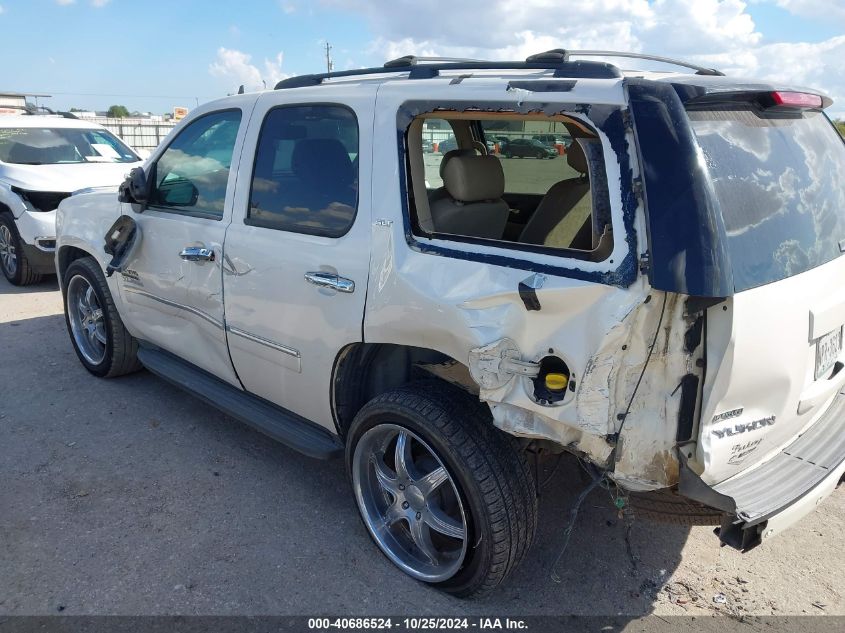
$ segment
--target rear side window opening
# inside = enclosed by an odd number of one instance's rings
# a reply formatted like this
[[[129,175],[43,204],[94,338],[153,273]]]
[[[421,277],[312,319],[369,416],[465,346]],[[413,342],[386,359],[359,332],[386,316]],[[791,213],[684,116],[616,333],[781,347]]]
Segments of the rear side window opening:
[[[823,112],[809,110],[771,114],[753,106],[731,105],[687,111],[707,167],[723,217],[735,291],[739,292],[796,275],[831,261],[841,255],[840,244],[845,236],[845,144]]]
[[[610,207],[602,145],[596,132],[579,120],[562,115],[551,116],[440,111],[419,116],[412,121],[406,133],[406,163],[410,179],[409,202],[412,231],[417,236],[463,242],[481,242],[521,250],[548,252],[581,260],[604,261],[614,249]]]

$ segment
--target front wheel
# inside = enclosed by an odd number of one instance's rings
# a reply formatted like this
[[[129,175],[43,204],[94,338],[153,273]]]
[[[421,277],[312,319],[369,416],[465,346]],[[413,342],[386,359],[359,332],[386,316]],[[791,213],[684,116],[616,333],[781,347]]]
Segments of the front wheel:
[[[5,278],[14,285],[23,286],[37,283],[42,279],[42,275],[33,271],[32,267],[23,249],[21,240],[14,222],[9,215],[1,215],[0,220],[0,267]]]
[[[533,538],[537,520],[536,485],[525,460],[512,437],[493,427],[488,408],[453,386],[435,381],[418,381],[377,397],[360,410],[348,433],[346,461],[361,517],[375,543],[396,566],[412,577],[461,597],[478,596],[497,587],[525,555]]]
[[[116,308],[104,276],[96,260],[90,257],[74,260],[69,266],[62,279],[64,294],[66,324],[75,352],[86,370],[99,377],[114,377],[137,371],[141,367],[137,357],[137,342],[126,330]]]

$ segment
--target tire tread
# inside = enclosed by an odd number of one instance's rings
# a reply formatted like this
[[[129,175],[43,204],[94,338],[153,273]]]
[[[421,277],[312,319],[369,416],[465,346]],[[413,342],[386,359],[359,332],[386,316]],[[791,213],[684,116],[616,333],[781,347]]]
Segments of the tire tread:
[[[34,271],[22,247],[22,241],[18,232],[15,224],[8,214],[4,214],[0,219],[0,223],[5,224],[10,230],[15,243],[17,264],[17,269],[15,279],[9,279],[3,270],[4,275],[13,285],[22,286],[32,285],[41,281],[44,275]]]

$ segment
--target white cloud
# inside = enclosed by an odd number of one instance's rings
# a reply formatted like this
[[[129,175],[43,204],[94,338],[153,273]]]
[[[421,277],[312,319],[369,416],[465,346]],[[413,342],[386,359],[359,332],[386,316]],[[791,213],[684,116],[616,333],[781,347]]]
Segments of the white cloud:
[[[56,4],[63,6],[67,6],[75,3],[77,1],[75,0],[56,0]]]
[[[3,6],[1,4],[0,6],[0,14],[4,13],[5,10]]]
[[[222,47],[218,49],[216,61],[209,65],[209,71],[211,75],[225,79],[229,85],[229,89],[233,91],[240,85],[244,85],[246,92],[264,89],[264,81],[268,88],[272,88],[276,82],[289,76],[282,72],[283,55],[280,51],[274,59],[265,59],[262,69],[251,63],[251,55],[238,50]]]
[[[777,5],[795,15],[826,21],[833,19],[841,21],[845,24],[845,6],[837,0],[773,0]]]
[[[529,55],[553,48],[582,49],[604,49],[644,52],[678,58],[718,68],[728,73],[807,86],[827,91],[836,102],[831,111],[845,114],[845,77],[840,60],[845,58],[845,35],[818,42],[781,44],[765,42],[743,0],[597,0],[577,4],[555,0],[469,0],[451,5],[447,13],[440,3],[415,0],[322,0],[329,7],[353,10],[368,17],[374,37],[369,52],[387,59],[409,54],[469,57],[487,59],[523,59]],[[762,2],[773,2],[798,15],[823,19],[845,19],[845,3],[826,0],[755,0]]]

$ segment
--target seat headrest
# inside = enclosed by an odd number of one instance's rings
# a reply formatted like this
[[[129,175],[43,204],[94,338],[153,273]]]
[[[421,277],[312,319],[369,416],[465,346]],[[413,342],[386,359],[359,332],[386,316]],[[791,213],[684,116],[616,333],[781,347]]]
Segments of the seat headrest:
[[[504,173],[498,157],[488,155],[480,156],[472,155],[470,156],[456,156],[449,161],[444,170],[444,184],[450,196],[457,201],[466,202],[475,202],[498,199],[503,195],[505,184]]]
[[[442,157],[439,169],[440,177],[443,181],[445,168],[446,164],[453,158],[457,156],[471,156],[476,154],[475,150],[471,149],[465,149],[457,148],[459,149],[450,150]]]
[[[292,153],[291,164],[292,170],[297,177],[306,182],[316,182],[331,183],[338,186],[345,186],[351,184],[354,179],[354,169],[348,154],[343,144],[338,139],[318,139],[302,139],[297,142]]]
[[[576,138],[572,142],[566,152],[568,165],[571,167],[582,175],[587,175],[589,170],[587,158],[580,140]]]

